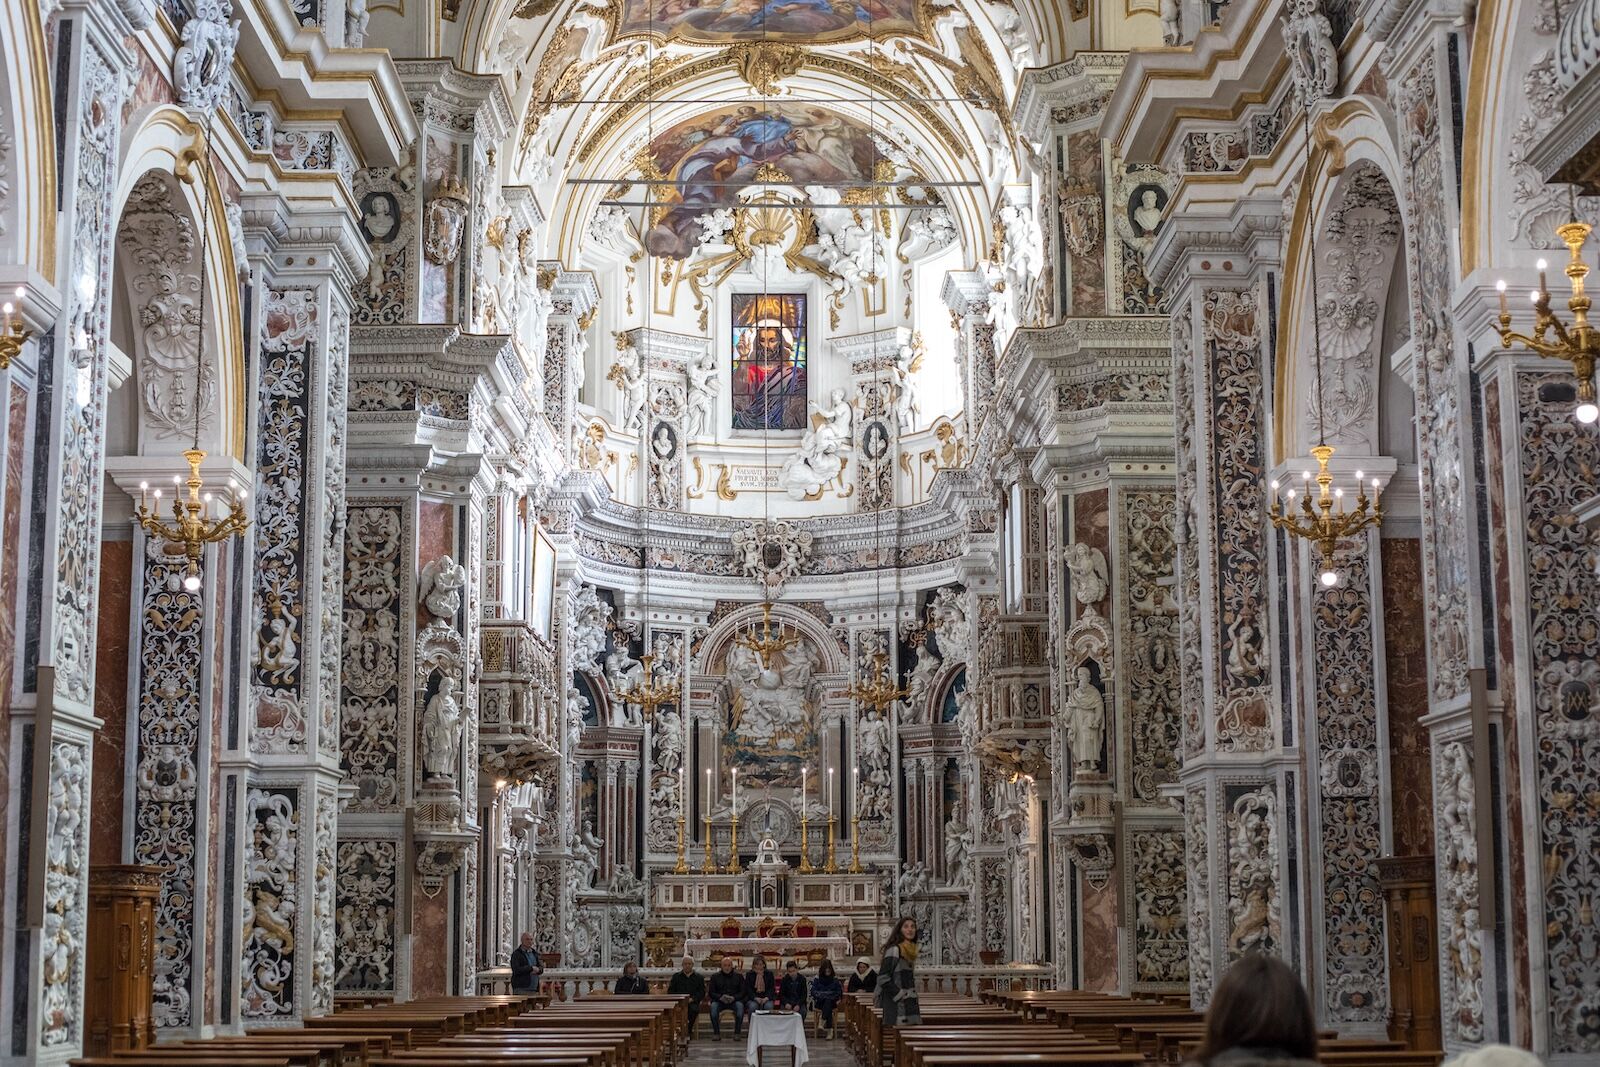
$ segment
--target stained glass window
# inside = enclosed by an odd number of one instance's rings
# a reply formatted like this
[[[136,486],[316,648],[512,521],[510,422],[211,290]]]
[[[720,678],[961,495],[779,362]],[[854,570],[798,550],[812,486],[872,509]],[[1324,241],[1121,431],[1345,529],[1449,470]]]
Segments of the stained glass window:
[[[731,297],[732,427],[736,430],[804,430],[807,424],[807,338],[806,295],[737,293]]]

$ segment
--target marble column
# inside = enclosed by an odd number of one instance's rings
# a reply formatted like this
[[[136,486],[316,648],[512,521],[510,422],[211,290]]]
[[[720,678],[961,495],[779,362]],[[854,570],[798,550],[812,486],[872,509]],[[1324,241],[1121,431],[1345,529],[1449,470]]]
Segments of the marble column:
[[[14,828],[7,831],[5,906],[17,920],[0,953],[14,1008],[4,1019],[0,1063],[58,1063],[79,1054],[83,1046],[85,922],[88,904],[90,782],[94,735],[100,724],[93,709],[111,268],[121,115],[133,63],[123,41],[135,31],[121,7],[64,3],[55,20],[54,78],[57,107],[59,276],[34,290],[22,309],[37,337],[12,370],[11,427],[17,431],[16,380],[37,368],[31,424],[37,429],[30,494],[35,503],[26,538],[32,556],[21,599],[31,606],[21,630],[20,676],[9,691],[21,696],[10,710],[7,779],[32,783],[28,797],[13,796]],[[7,555],[15,555],[17,538],[7,542]],[[19,470],[8,476],[10,485],[20,485]]]
[[[1302,865],[1300,812],[1306,789],[1292,750],[1300,728],[1284,707],[1287,665],[1273,652],[1286,626],[1287,605],[1275,594],[1283,581],[1282,542],[1273,535],[1266,519],[1269,319],[1268,289],[1275,285],[1279,204],[1245,204],[1237,228],[1213,230],[1175,218],[1169,238],[1179,257],[1170,278],[1180,477],[1179,500],[1187,502],[1179,540],[1179,599],[1200,609],[1180,615],[1184,761],[1180,775],[1186,820],[1191,996],[1204,1005],[1214,979],[1245,951],[1268,951],[1298,962],[1304,954],[1303,910],[1287,876],[1291,860]]]
[[[250,655],[251,721],[243,747],[249,754],[249,775],[229,783],[228,809],[241,843],[245,917],[241,961],[241,1019],[248,1025],[287,1025],[331,1010],[334,983],[335,835],[339,792],[341,631],[345,544],[345,431],[351,288],[367,267],[367,250],[354,218],[340,208],[292,210],[274,194],[246,195],[242,215],[260,280],[247,320],[257,327],[254,503]]]

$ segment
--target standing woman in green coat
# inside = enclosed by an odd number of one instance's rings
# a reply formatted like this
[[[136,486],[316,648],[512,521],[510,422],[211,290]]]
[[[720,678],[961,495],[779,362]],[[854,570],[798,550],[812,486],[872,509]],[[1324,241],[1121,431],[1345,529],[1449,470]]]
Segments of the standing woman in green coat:
[[[879,972],[877,991],[878,1003],[883,1012],[883,1026],[921,1024],[921,1018],[914,971],[918,950],[916,921],[910,917],[902,917],[897,922],[886,944]]]

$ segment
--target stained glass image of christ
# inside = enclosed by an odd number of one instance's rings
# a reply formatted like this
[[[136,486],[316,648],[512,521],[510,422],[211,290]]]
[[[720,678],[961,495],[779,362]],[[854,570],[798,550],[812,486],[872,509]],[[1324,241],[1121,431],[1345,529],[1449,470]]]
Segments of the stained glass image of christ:
[[[736,430],[804,430],[807,423],[807,377],[806,296],[802,294],[760,294],[744,293],[731,296],[732,356],[732,427]]]

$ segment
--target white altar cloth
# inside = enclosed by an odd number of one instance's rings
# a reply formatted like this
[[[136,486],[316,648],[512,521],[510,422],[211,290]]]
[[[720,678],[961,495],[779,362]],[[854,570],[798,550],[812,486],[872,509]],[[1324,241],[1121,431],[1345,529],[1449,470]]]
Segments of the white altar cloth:
[[[756,954],[761,954],[771,961],[821,951],[839,968],[850,956],[850,941],[842,937],[790,937],[689,938],[685,942],[684,953],[700,960],[708,959],[714,952],[738,956],[747,961]]]
[[[748,1020],[746,1063],[752,1067],[758,1063],[758,1050],[760,1046],[793,1046],[795,1050],[795,1067],[803,1067],[809,1057],[803,1016],[797,1013],[754,1013]]]

